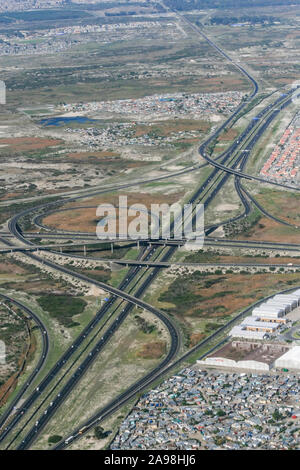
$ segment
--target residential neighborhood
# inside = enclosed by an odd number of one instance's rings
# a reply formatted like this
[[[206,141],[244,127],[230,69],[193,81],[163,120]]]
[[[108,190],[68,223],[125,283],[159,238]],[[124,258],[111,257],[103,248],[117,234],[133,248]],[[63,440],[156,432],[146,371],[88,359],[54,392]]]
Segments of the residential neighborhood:
[[[292,449],[298,447],[300,438],[299,432],[300,406],[299,401],[300,375],[279,373],[264,375],[203,370],[194,367],[185,369],[142,397],[122,425],[119,432],[111,445],[111,450],[140,449],[184,449],[188,450],[243,449]]]

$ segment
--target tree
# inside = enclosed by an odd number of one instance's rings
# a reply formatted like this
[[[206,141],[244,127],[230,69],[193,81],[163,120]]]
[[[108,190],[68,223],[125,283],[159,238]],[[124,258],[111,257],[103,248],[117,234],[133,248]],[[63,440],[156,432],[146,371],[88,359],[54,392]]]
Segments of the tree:
[[[50,444],[55,444],[61,441],[62,440],[62,436],[58,435],[53,435],[49,437],[48,442]]]
[[[273,420],[275,421],[279,421],[283,419],[284,417],[279,411],[277,408],[272,415]]]

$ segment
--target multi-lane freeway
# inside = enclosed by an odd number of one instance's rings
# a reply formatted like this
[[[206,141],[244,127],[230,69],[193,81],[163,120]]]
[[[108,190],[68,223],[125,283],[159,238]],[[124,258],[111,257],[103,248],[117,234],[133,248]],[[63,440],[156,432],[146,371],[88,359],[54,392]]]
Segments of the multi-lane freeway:
[[[125,403],[191,354],[208,344],[226,330],[236,319],[230,321],[194,349],[179,358],[180,346],[180,333],[175,323],[164,313],[141,300],[146,290],[162,269],[174,265],[186,265],[186,263],[173,263],[171,259],[177,248],[185,242],[184,240],[140,240],[140,257],[136,260],[100,259],[101,262],[113,262],[130,266],[129,272],[117,288],[94,280],[33,252],[43,250],[67,256],[87,257],[63,252],[64,245],[37,245],[32,239],[80,240],[79,244],[86,246],[95,242],[100,243],[93,234],[59,232],[54,233],[42,224],[42,219],[49,213],[61,210],[61,205],[79,200],[87,197],[87,192],[42,204],[25,210],[15,215],[8,223],[8,232],[1,233],[2,252],[21,252],[27,259],[61,273],[98,287],[110,294],[109,299],[78,337],[31,393],[26,393],[33,380],[43,367],[47,352],[43,356],[35,371],[35,376],[29,379],[27,388],[19,391],[18,402],[24,397],[22,404],[15,411],[16,401],[7,409],[0,423],[2,425],[0,439],[6,448],[26,449],[30,447],[59,408],[66,399],[130,313],[135,304],[158,318],[163,323],[169,334],[170,342],[168,351],[162,361],[149,374],[138,381],[117,397],[112,398],[111,402],[85,423],[83,427],[77,429],[56,448],[62,448],[77,439],[94,425],[121,407]],[[240,178],[271,184],[261,178],[246,174],[243,169],[255,145],[272,122],[291,102],[290,96],[281,96],[275,102],[264,107],[257,115],[257,119],[251,121],[235,142],[217,160],[207,156],[207,148],[243,111],[258,93],[258,84],[248,71],[232,59],[200,29],[190,23],[194,31],[202,37],[250,81],[252,88],[251,96],[200,146],[199,152],[212,168],[209,175],[190,199],[189,203],[202,202],[208,207],[228,181],[231,176],[235,176],[235,186],[244,208],[244,212],[230,221],[247,216],[252,209],[252,204],[263,210],[245,188],[241,187]],[[205,242],[211,246],[221,246],[289,251],[300,251],[300,245],[280,244],[269,242],[246,242],[234,240],[223,240],[208,237]],[[22,224],[23,217],[28,217],[48,233],[23,233]],[[143,183],[140,181],[92,191],[88,196],[93,196]],[[227,267],[232,265],[225,263],[200,264],[204,267]],[[219,225],[205,227],[206,236],[213,232]],[[201,166],[192,166],[180,172],[196,171]],[[263,264],[262,267],[282,267],[282,264]],[[242,263],[243,267],[257,267],[256,263]],[[68,243],[68,250],[75,248]],[[170,177],[166,174],[159,179]],[[287,185],[287,189],[297,189]],[[112,239],[111,244],[119,241]],[[62,251],[54,251],[57,247]],[[300,268],[297,264],[293,268]]]

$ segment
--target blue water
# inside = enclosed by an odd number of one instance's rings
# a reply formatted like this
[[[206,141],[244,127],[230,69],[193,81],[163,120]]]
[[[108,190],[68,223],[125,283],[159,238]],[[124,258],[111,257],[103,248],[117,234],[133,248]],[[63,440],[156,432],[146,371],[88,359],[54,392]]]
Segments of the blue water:
[[[80,123],[95,122],[96,120],[81,116],[76,116],[74,117],[57,117],[42,119],[40,122],[41,125],[48,126],[57,126],[64,125],[66,124],[75,122],[76,123]]]

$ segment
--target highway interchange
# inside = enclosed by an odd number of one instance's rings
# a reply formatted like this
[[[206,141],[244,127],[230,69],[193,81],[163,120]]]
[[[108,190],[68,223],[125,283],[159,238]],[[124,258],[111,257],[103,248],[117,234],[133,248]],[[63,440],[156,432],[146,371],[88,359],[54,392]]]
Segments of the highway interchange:
[[[42,250],[68,257],[86,258],[86,256],[71,254],[63,251],[64,244],[38,245],[31,240],[35,239],[58,240],[75,240],[75,244],[87,247],[91,244],[99,243],[92,234],[65,232],[23,233],[21,226],[23,217],[34,217],[37,223],[51,212],[60,210],[61,204],[74,202],[87,197],[86,193],[79,196],[65,197],[58,201],[51,201],[23,211],[17,214],[9,221],[7,233],[1,233],[2,253],[17,251],[30,260],[69,276],[99,287],[110,295],[109,299],[99,310],[95,316],[73,343],[41,381],[36,381],[37,377],[43,370],[48,352],[48,336],[46,328],[40,323],[44,341],[43,352],[34,372],[1,417],[0,422],[1,431],[0,442],[7,449],[27,449],[31,447],[46,425],[69,395],[135,306],[139,306],[153,315],[163,323],[168,331],[170,339],[169,349],[165,357],[157,367],[122,393],[76,429],[60,443],[56,446],[56,450],[65,448],[148,387],[175,367],[220,336],[233,323],[249,311],[250,307],[244,311],[194,348],[180,357],[181,334],[175,322],[163,312],[143,301],[142,296],[163,267],[195,265],[191,263],[173,263],[171,259],[177,249],[185,241],[179,240],[140,240],[139,245],[140,251],[138,260],[99,259],[99,262],[124,264],[131,267],[117,288],[95,280],[40,256]],[[289,92],[283,94],[273,103],[268,105],[253,119],[235,142],[216,160],[207,155],[207,148],[256,96],[259,90],[257,82],[245,69],[235,62],[200,30],[193,25],[191,27],[200,35],[227,60],[231,62],[251,83],[253,90],[250,97],[200,146],[199,153],[212,168],[211,173],[195,192],[189,202],[201,202],[208,207],[231,177],[235,177],[235,186],[244,208],[243,213],[231,219],[233,221],[245,217],[252,211],[252,203],[265,214],[270,216],[255,200],[241,184],[242,179],[257,181],[261,183],[271,184],[260,178],[246,174],[243,170],[254,146],[277,116],[281,112],[292,102]],[[300,245],[274,243],[270,242],[245,242],[234,240],[224,240],[210,237],[217,227],[230,221],[205,227],[206,244],[212,246],[250,247],[266,250],[299,251]],[[88,196],[97,195],[149,181],[145,180],[139,182],[91,191]],[[226,263],[200,264],[206,267],[211,266],[228,267]],[[179,174],[198,170],[200,165],[187,168]],[[243,263],[239,266],[257,267],[256,263]],[[267,264],[263,267],[281,267],[283,264]],[[22,306],[29,316],[35,318],[34,314]],[[284,186],[288,189],[299,190],[299,188]],[[279,223],[287,223],[275,218]],[[224,340],[220,340],[214,348]],[[30,387],[34,381],[34,388]]]

